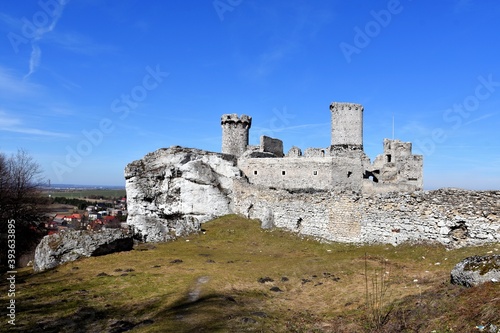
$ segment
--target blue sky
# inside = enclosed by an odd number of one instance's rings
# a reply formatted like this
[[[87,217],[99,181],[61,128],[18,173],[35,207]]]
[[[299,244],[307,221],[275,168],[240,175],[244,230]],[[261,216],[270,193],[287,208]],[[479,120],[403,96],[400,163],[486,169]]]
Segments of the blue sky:
[[[330,103],[334,101],[364,104],[364,149],[372,160],[381,153],[383,138],[392,138],[392,117],[395,121],[395,138],[413,142],[413,151],[424,155],[424,188],[457,187],[472,189],[500,189],[500,42],[500,2],[475,0],[303,1],[200,0],[170,1],[41,0],[37,1],[3,1],[0,5],[0,150],[8,155],[20,148],[26,149],[42,166],[45,177],[55,183],[124,185],[123,171],[126,164],[156,149],[176,145],[221,151],[220,116],[226,112],[253,116],[250,143],[257,144],[261,134],[282,138],[286,151],[293,145],[301,147],[327,147],[330,143]]]

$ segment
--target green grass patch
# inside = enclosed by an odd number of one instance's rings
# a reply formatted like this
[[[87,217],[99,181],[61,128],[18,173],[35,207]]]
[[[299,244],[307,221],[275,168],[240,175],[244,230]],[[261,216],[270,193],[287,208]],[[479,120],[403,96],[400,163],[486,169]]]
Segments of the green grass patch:
[[[126,196],[126,189],[80,189],[82,190],[66,191],[59,190],[57,191],[45,191],[50,194],[54,197],[63,197],[71,199],[97,199],[102,197],[104,199],[118,198],[122,198]]]

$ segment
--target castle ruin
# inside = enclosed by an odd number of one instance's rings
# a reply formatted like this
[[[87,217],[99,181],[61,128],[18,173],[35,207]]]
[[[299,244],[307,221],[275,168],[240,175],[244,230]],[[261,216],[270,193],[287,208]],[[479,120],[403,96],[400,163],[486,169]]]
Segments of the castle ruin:
[[[383,152],[371,162],[363,148],[363,105],[349,103],[332,103],[330,107],[332,128],[330,146],[325,148],[308,148],[303,152],[297,147],[292,147],[285,155],[282,140],[261,136],[259,145],[249,145],[249,133],[253,119],[245,115],[227,114],[222,116],[222,153],[212,152],[177,146],[159,149],[145,155],[142,159],[129,163],[125,169],[128,211],[127,223],[132,227],[136,238],[148,242],[168,241],[200,230],[203,223],[227,214],[236,214],[261,221],[263,228],[282,228],[301,234],[335,242],[400,244],[404,242],[436,242],[453,247],[482,244],[500,241],[500,191],[485,191],[481,192],[454,190],[423,191],[423,157],[412,153],[412,143],[387,139],[383,140]]]
[[[375,158],[373,164],[363,150],[363,106],[359,104],[334,102],[330,105],[331,117],[331,145],[326,148],[309,148],[304,151],[294,146],[285,155],[283,151],[283,142],[278,139],[261,136],[259,146],[252,146],[248,144],[252,118],[246,115],[226,114],[221,117],[222,133],[222,153],[232,155],[238,158],[238,166],[250,184],[272,188],[295,190],[299,189],[334,190],[342,191],[349,190],[366,193],[397,192],[410,192],[423,190],[423,156],[412,154],[412,143],[396,140],[384,139],[384,152]]]

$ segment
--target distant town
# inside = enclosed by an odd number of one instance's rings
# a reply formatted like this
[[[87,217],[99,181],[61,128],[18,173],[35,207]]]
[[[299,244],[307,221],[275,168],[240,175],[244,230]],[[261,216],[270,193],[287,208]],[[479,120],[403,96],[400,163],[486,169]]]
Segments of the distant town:
[[[45,224],[48,234],[54,234],[68,229],[75,230],[81,230],[98,231],[103,229],[116,228],[127,228],[126,222],[127,216],[127,202],[125,194],[125,188],[117,186],[96,186],[55,184],[49,187],[44,187],[43,193],[51,198],[51,204],[48,210],[45,214],[46,219]]]

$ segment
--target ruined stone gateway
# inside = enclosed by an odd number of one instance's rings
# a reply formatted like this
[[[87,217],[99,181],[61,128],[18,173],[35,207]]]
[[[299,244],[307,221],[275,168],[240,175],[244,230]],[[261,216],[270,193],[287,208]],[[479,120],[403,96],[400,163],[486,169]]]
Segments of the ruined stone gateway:
[[[412,154],[412,143],[385,139],[383,145],[384,151],[372,163],[363,150],[363,105],[349,103],[332,103],[330,107],[332,128],[330,146],[325,148],[308,148],[304,152],[293,146],[285,155],[282,140],[263,136],[258,146],[248,145],[252,118],[246,115],[226,114],[222,116],[222,154],[175,146],[147,154],[143,159],[130,163],[125,170],[129,214],[128,222],[134,229],[136,237],[144,241],[167,241],[199,230],[202,223],[219,216],[234,213],[261,220],[264,228],[281,227],[306,235],[315,236],[325,240],[356,243],[375,242],[396,244],[408,241],[432,241],[454,246],[472,245],[500,241],[499,203],[500,195],[498,191],[474,191],[452,190],[423,191],[423,156]]]

